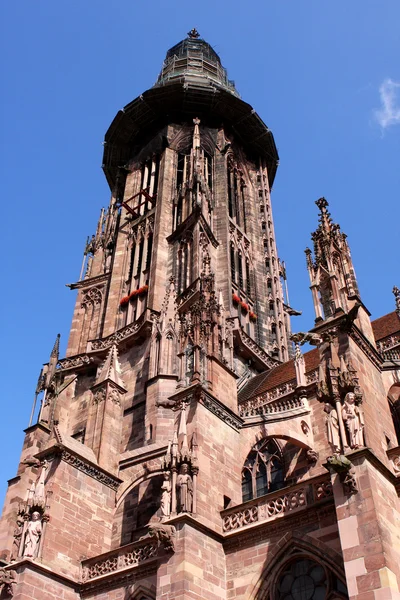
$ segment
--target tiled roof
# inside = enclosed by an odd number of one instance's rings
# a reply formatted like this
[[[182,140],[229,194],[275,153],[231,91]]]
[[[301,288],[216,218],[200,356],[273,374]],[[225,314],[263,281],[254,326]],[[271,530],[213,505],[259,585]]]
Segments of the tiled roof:
[[[284,383],[291,381],[295,379],[295,374],[294,361],[290,360],[252,378],[238,394],[238,400],[240,404],[252,397],[262,394]],[[396,312],[394,311],[373,321],[372,327],[376,342],[395,333],[400,331],[400,319]],[[306,370],[307,373],[318,368],[319,362],[319,353],[316,348],[304,354]]]
[[[394,311],[377,319],[372,322],[372,327],[374,335],[376,342],[384,338],[400,331],[400,319],[396,312]]]
[[[270,369],[270,371],[262,373],[253,377],[245,387],[239,392],[238,398],[239,404],[252,397],[263,393],[281,384],[295,379],[294,359]],[[306,373],[315,370],[319,364],[319,354],[318,349],[314,349],[304,354]]]

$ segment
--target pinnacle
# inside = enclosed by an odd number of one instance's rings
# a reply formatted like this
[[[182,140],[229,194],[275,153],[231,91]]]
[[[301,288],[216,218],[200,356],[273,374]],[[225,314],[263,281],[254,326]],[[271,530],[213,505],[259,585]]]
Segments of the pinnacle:
[[[122,388],[126,388],[124,382],[122,378],[121,369],[118,357],[117,347],[116,344],[113,344],[101,369],[96,380],[96,385],[105,381],[109,380],[116,384]]]

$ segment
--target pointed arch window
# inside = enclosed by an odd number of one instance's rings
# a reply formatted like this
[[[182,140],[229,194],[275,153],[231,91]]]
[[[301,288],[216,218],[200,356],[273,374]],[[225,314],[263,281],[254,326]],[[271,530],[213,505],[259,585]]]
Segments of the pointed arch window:
[[[262,440],[253,447],[246,460],[242,472],[242,494],[244,502],[282,488],[284,484],[284,474],[282,454],[277,444],[274,440]]]
[[[305,556],[299,556],[296,560],[292,561],[285,566],[279,575],[274,596],[275,600],[324,600],[327,598],[348,598],[346,586],[338,579],[334,573],[330,572],[321,564]]]

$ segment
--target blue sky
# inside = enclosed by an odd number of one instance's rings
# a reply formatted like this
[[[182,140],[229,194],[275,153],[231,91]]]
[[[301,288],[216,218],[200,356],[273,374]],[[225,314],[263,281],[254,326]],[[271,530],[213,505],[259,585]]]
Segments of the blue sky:
[[[328,199],[333,217],[348,235],[362,297],[375,318],[394,309],[393,284],[400,285],[399,261],[400,37],[400,3],[396,0],[360,0],[329,2],[300,0],[206,1],[198,3],[153,0],[149,2],[94,0],[18,0],[0,3],[2,72],[1,153],[3,240],[1,309],[3,390],[0,444],[3,455],[0,470],[0,499],[5,490],[6,480],[14,476],[41,364],[46,361],[57,333],[61,333],[64,353],[75,297],[64,285],[78,279],[85,238],[93,233],[101,207],[108,204],[109,192],[101,167],[103,137],[116,112],[155,82],[167,49],[179,41],[194,26],[217,51],[243,99],[251,104],[274,133],[281,160],[273,191],[273,206],[279,255],[287,264],[291,304],[304,314],[291,322],[294,331],[311,328],[314,318],[303,252],[318,221],[314,201],[323,195]]]

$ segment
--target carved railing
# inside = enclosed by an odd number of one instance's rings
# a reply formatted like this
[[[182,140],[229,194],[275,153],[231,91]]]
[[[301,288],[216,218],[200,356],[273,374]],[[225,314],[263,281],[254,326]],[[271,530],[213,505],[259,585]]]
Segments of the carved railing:
[[[284,398],[275,401],[271,401],[267,405],[262,397],[257,397],[247,401],[239,406],[239,413],[241,417],[261,415],[263,416],[274,415],[296,409],[306,408],[303,399],[298,397]],[[289,390],[294,391],[295,387]]]
[[[328,498],[332,497],[333,493],[331,484],[329,479],[324,478],[307,484],[299,485],[292,489],[281,490],[244,503],[236,507],[221,512],[223,531],[228,533],[253,524],[272,520],[305,508]]]
[[[119,548],[118,549],[96,557],[82,561],[82,581],[86,582],[95,578],[139,565],[145,561],[156,557],[159,549],[159,545],[156,539],[147,538]]]
[[[380,351],[384,359],[388,361],[400,361],[400,347],[396,348],[394,348],[387,350]]]
[[[307,408],[301,398],[296,398],[284,399],[285,396],[292,394],[296,390],[297,384],[295,379],[275,387],[264,393],[241,403],[239,407],[239,413],[241,417],[261,415],[270,415],[290,410],[302,408]],[[306,374],[306,385],[313,385],[318,379],[318,371],[316,370]]]
[[[132,323],[104,338],[88,342],[88,352],[102,350],[109,348],[113,343],[117,344],[122,341],[137,333],[149,323],[151,323],[156,320],[159,315],[160,314],[156,311],[146,308],[145,310],[136,321]]]
[[[393,348],[395,346],[400,345],[400,333],[396,333],[383,339],[377,342],[377,349],[382,353],[383,353],[388,350]]]

